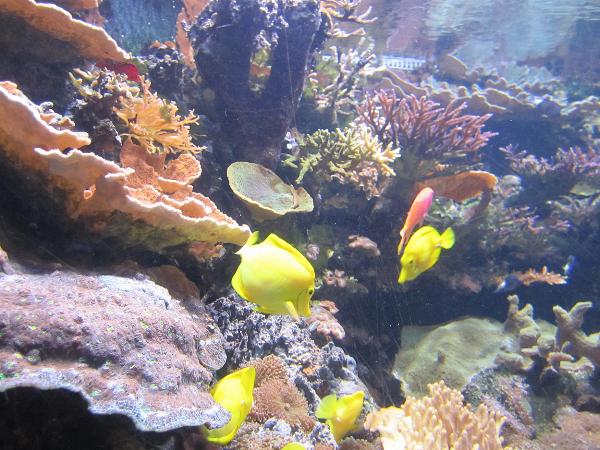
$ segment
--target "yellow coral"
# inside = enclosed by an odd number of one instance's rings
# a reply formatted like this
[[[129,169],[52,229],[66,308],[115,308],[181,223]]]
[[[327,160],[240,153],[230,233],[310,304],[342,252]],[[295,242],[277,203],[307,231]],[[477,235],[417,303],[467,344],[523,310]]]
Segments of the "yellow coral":
[[[464,399],[459,391],[449,388],[442,382],[429,384],[430,395],[420,399],[409,397],[401,408],[389,407],[369,414],[364,425],[369,430],[379,432],[385,450],[398,450],[411,449],[434,450],[500,450],[504,448],[500,436],[500,429],[505,418],[481,404],[475,412],[463,404]]]
[[[399,151],[391,148],[391,144],[384,148],[377,138],[364,126],[351,126],[342,130],[338,128],[334,131],[320,130],[306,137],[306,141],[301,143],[298,153],[287,157],[283,164],[299,169],[299,174],[295,182],[299,184],[308,172],[313,172],[317,180],[330,181],[335,178],[341,183],[350,183],[362,189],[368,198],[379,196],[381,192],[381,179],[396,175],[391,165],[399,155]]]
[[[140,142],[150,153],[166,153],[187,152],[196,153],[204,149],[192,144],[189,125],[198,123],[198,118],[192,111],[183,119],[177,114],[178,108],[174,102],[168,102],[160,98],[154,93],[150,91],[150,81],[142,79],[141,85],[142,89],[140,97],[139,91],[132,89],[127,90],[119,107],[114,109],[117,116],[126,123],[130,131],[128,135]]]

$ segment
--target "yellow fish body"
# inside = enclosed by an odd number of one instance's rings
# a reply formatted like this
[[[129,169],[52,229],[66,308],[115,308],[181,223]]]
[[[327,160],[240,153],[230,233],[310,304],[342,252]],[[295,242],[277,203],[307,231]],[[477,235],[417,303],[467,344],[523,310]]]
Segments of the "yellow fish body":
[[[219,380],[211,390],[211,394],[217,403],[230,412],[231,418],[229,422],[221,428],[213,429],[203,429],[205,435],[208,441],[216,444],[223,445],[228,444],[234,437],[250,411],[253,403],[253,392],[255,377],[255,367],[248,367],[236,371]]]
[[[306,448],[301,444],[296,442],[292,442],[287,444],[280,450],[306,450]]]
[[[258,305],[257,311],[269,314],[288,314],[298,320],[300,316],[310,317],[310,301],[314,292],[315,272],[309,261],[296,249],[288,243],[274,234],[270,234],[263,242],[256,244],[259,232],[255,232],[244,246],[237,252],[241,257],[241,262],[232,280],[232,286],[241,297]]]
[[[350,395],[343,396],[338,399],[335,394],[328,395],[322,399],[316,411],[316,417],[320,419],[325,419],[336,441],[339,442],[351,431],[355,428],[356,422],[362,410],[365,395],[363,391],[358,391]]]
[[[401,284],[414,279],[422,273],[434,266],[438,260],[442,248],[447,249],[451,248],[455,242],[455,236],[452,228],[448,228],[440,235],[436,229],[430,226],[423,226],[416,231],[410,238],[400,259],[401,269],[397,283]]]

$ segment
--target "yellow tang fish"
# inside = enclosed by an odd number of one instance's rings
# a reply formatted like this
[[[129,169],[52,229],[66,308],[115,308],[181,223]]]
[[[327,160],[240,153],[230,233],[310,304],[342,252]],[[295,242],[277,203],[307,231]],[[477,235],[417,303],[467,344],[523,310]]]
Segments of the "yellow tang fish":
[[[223,445],[228,444],[234,437],[250,411],[253,403],[253,391],[256,371],[254,367],[248,367],[236,371],[219,380],[211,390],[211,394],[217,403],[230,412],[231,418],[229,422],[221,428],[213,429],[202,428],[208,441],[216,444]]]
[[[356,421],[362,411],[365,393],[362,391],[358,391],[350,395],[343,396],[338,399],[335,394],[328,395],[322,399],[315,413],[316,417],[320,419],[325,419],[336,441],[339,442],[349,432],[355,429]]]
[[[296,442],[292,442],[287,444],[280,450],[306,450],[306,448],[301,444]]]
[[[310,317],[310,301],[314,292],[315,272],[309,261],[294,247],[274,234],[270,234],[262,243],[256,244],[259,232],[255,232],[244,246],[237,252],[241,257],[241,262],[232,280],[232,286],[241,297],[258,305],[258,312],[270,314],[288,314],[298,320],[299,316]]]
[[[414,279],[422,273],[435,265],[438,260],[442,248],[449,249],[455,244],[455,236],[452,228],[448,228],[440,235],[438,231],[430,226],[423,226],[416,231],[410,238],[402,255],[400,261],[402,268],[397,282],[401,284]]]

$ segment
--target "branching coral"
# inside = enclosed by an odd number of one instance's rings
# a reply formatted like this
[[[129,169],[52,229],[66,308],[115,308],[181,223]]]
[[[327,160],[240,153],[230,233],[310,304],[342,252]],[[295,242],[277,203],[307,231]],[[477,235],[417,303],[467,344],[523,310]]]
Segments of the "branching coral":
[[[349,183],[363,190],[368,199],[380,195],[382,179],[396,175],[391,165],[398,156],[398,150],[393,150],[390,143],[385,148],[367,128],[359,126],[351,126],[342,130],[337,128],[335,131],[321,130],[305,137],[305,142],[300,145],[297,155],[289,155],[284,164],[297,168],[300,172],[295,182],[300,183],[308,172],[312,172],[317,181],[329,182],[335,179],[344,184]]]
[[[524,272],[517,272],[513,274],[520,280],[523,285],[528,286],[534,283],[543,283],[553,285],[567,284],[567,276],[549,271],[544,265],[540,271],[531,268]]]
[[[459,391],[446,387],[443,382],[429,385],[429,395],[419,400],[409,397],[401,408],[392,407],[380,410],[369,414],[364,426],[371,431],[379,431],[385,450],[423,449],[486,450],[503,449],[500,430],[505,418],[481,404],[474,413],[468,406],[463,405],[464,399]]]
[[[178,108],[174,102],[168,102],[158,97],[158,95],[150,91],[150,81],[142,80],[141,84],[142,88],[141,95],[137,89],[131,88],[127,90],[120,104],[115,110],[116,114],[129,128],[128,135],[139,141],[149,151],[153,153],[169,153],[186,152],[197,153],[203,149],[192,143],[189,127],[190,124],[197,124],[199,119],[191,112],[183,119],[177,114]]]
[[[466,162],[467,158],[476,159],[477,153],[495,133],[481,131],[491,115],[487,114],[482,116],[468,115],[462,114],[466,106],[458,102],[451,102],[445,108],[426,97],[417,97],[412,95],[401,98],[393,91],[377,91],[366,96],[364,102],[357,106],[361,122],[369,126],[373,133],[385,144],[391,144],[402,151],[402,164],[408,166],[403,170],[415,173],[412,178],[425,175],[432,169],[440,169],[439,164],[453,159],[452,169],[455,173],[460,166],[458,160]],[[437,167],[424,166],[424,160],[434,161]]]
[[[305,92],[306,96],[314,98],[317,109],[324,110],[330,114],[332,123],[337,126],[354,112],[354,106],[360,94],[367,75],[371,69],[375,57],[371,45],[367,45],[364,38],[354,47],[346,50],[338,46],[332,46],[316,55],[316,62],[314,71],[309,74],[307,79],[308,83]]]
[[[364,30],[359,28],[350,33],[345,32],[340,29],[339,24],[341,22],[356,24],[370,24],[376,21],[377,17],[369,17],[372,8],[370,5],[363,13],[357,13],[362,4],[362,0],[320,0],[320,10],[327,20],[329,34],[335,37],[342,38],[351,36],[364,35]]]
[[[591,302],[577,302],[569,312],[557,305],[552,308],[555,315],[558,329],[557,334],[557,343],[559,347],[568,353],[578,358],[583,357],[589,358],[596,367],[600,367],[600,333],[595,333],[590,335],[586,335],[582,328],[585,313],[594,306]]]

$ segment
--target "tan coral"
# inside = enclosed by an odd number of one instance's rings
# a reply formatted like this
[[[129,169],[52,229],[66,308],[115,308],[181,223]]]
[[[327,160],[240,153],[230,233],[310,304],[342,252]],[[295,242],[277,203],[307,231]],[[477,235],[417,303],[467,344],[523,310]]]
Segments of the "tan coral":
[[[263,423],[272,417],[285,421],[291,426],[295,428],[301,428],[308,432],[314,427],[314,420],[308,416],[308,405],[307,401],[297,388],[288,380],[274,379],[254,389],[254,403],[248,418]]]
[[[381,253],[376,243],[367,237],[358,235],[351,235],[347,237],[349,241],[348,246],[353,249],[360,249],[368,255],[372,257],[377,257],[381,255]]]
[[[208,4],[210,0],[184,0],[182,8],[178,15],[176,23],[176,39],[177,45],[183,57],[184,62],[189,68],[194,69],[196,67],[192,48],[187,29],[196,19]]]
[[[543,266],[541,270],[542,271],[538,271],[532,268],[531,268],[524,272],[515,272],[514,275],[520,280],[523,285],[528,286],[534,283],[543,283],[551,285],[557,285],[566,284],[568,278],[567,276],[549,271],[546,266]]]
[[[236,196],[246,205],[255,220],[259,221],[275,219],[289,213],[311,212],[314,207],[313,199],[304,188],[296,189],[292,186],[287,184],[275,173],[259,164],[247,162],[235,162],[228,167],[227,174],[230,187]]]
[[[67,153],[60,151],[67,148],[77,148],[89,144],[88,134],[56,129],[45,122],[35,106],[10,86],[5,83],[0,86],[0,150],[16,169],[32,177],[39,177],[51,197],[60,193],[61,203],[70,218],[82,218],[92,231],[123,238],[123,227],[136,221],[136,233],[128,237],[134,240],[130,245],[140,245],[156,250],[175,245],[197,241],[235,243],[242,246],[250,235],[250,229],[246,226],[240,226],[234,220],[222,213],[210,199],[198,193],[191,192],[190,185],[168,197],[150,185],[134,188],[127,185],[134,170],[121,167],[94,154],[73,150]]]
[[[3,0],[0,4],[0,12],[19,17],[32,27],[54,38],[65,42],[74,47],[85,58],[101,61],[108,60],[118,62],[123,62],[129,59],[129,55],[117,45],[115,41],[102,29],[73,18],[70,13],[55,5],[43,3],[37,3],[32,0]]]
[[[404,450],[417,449],[442,450],[446,449],[459,450],[500,450],[504,448],[500,436],[500,430],[505,418],[481,404],[474,413],[469,407],[464,405],[464,399],[459,391],[446,387],[443,381],[429,385],[429,395],[421,399],[409,397],[401,408],[391,407],[370,413],[366,419],[365,426],[368,430],[379,432],[385,450]]]
[[[562,350],[578,358],[585,357],[589,359],[596,367],[600,367],[600,333],[596,333],[587,335],[582,329],[585,313],[594,306],[591,302],[578,302],[568,311],[557,305],[552,308],[554,312],[557,324],[557,343]]]
[[[254,367],[256,372],[255,379],[255,388],[261,387],[264,384],[273,380],[288,380],[288,373],[284,361],[280,358],[274,355],[269,355],[265,357],[251,361],[246,366]]]
[[[315,331],[323,336],[328,340],[334,339],[341,340],[345,338],[345,331],[343,327],[335,317],[334,315],[339,311],[334,302],[327,300],[322,300],[314,304],[311,309],[311,316],[305,319],[310,329]]]
[[[178,110],[177,105],[173,102],[167,102],[151,91],[149,80],[141,80],[142,91],[140,96],[138,91],[131,89],[126,91],[119,106],[115,109],[115,113],[129,128],[129,135],[141,143],[150,153],[172,153],[187,152],[196,153],[204,149],[193,144],[191,140],[189,125],[198,123],[198,117],[191,112],[183,119],[177,114]]]

